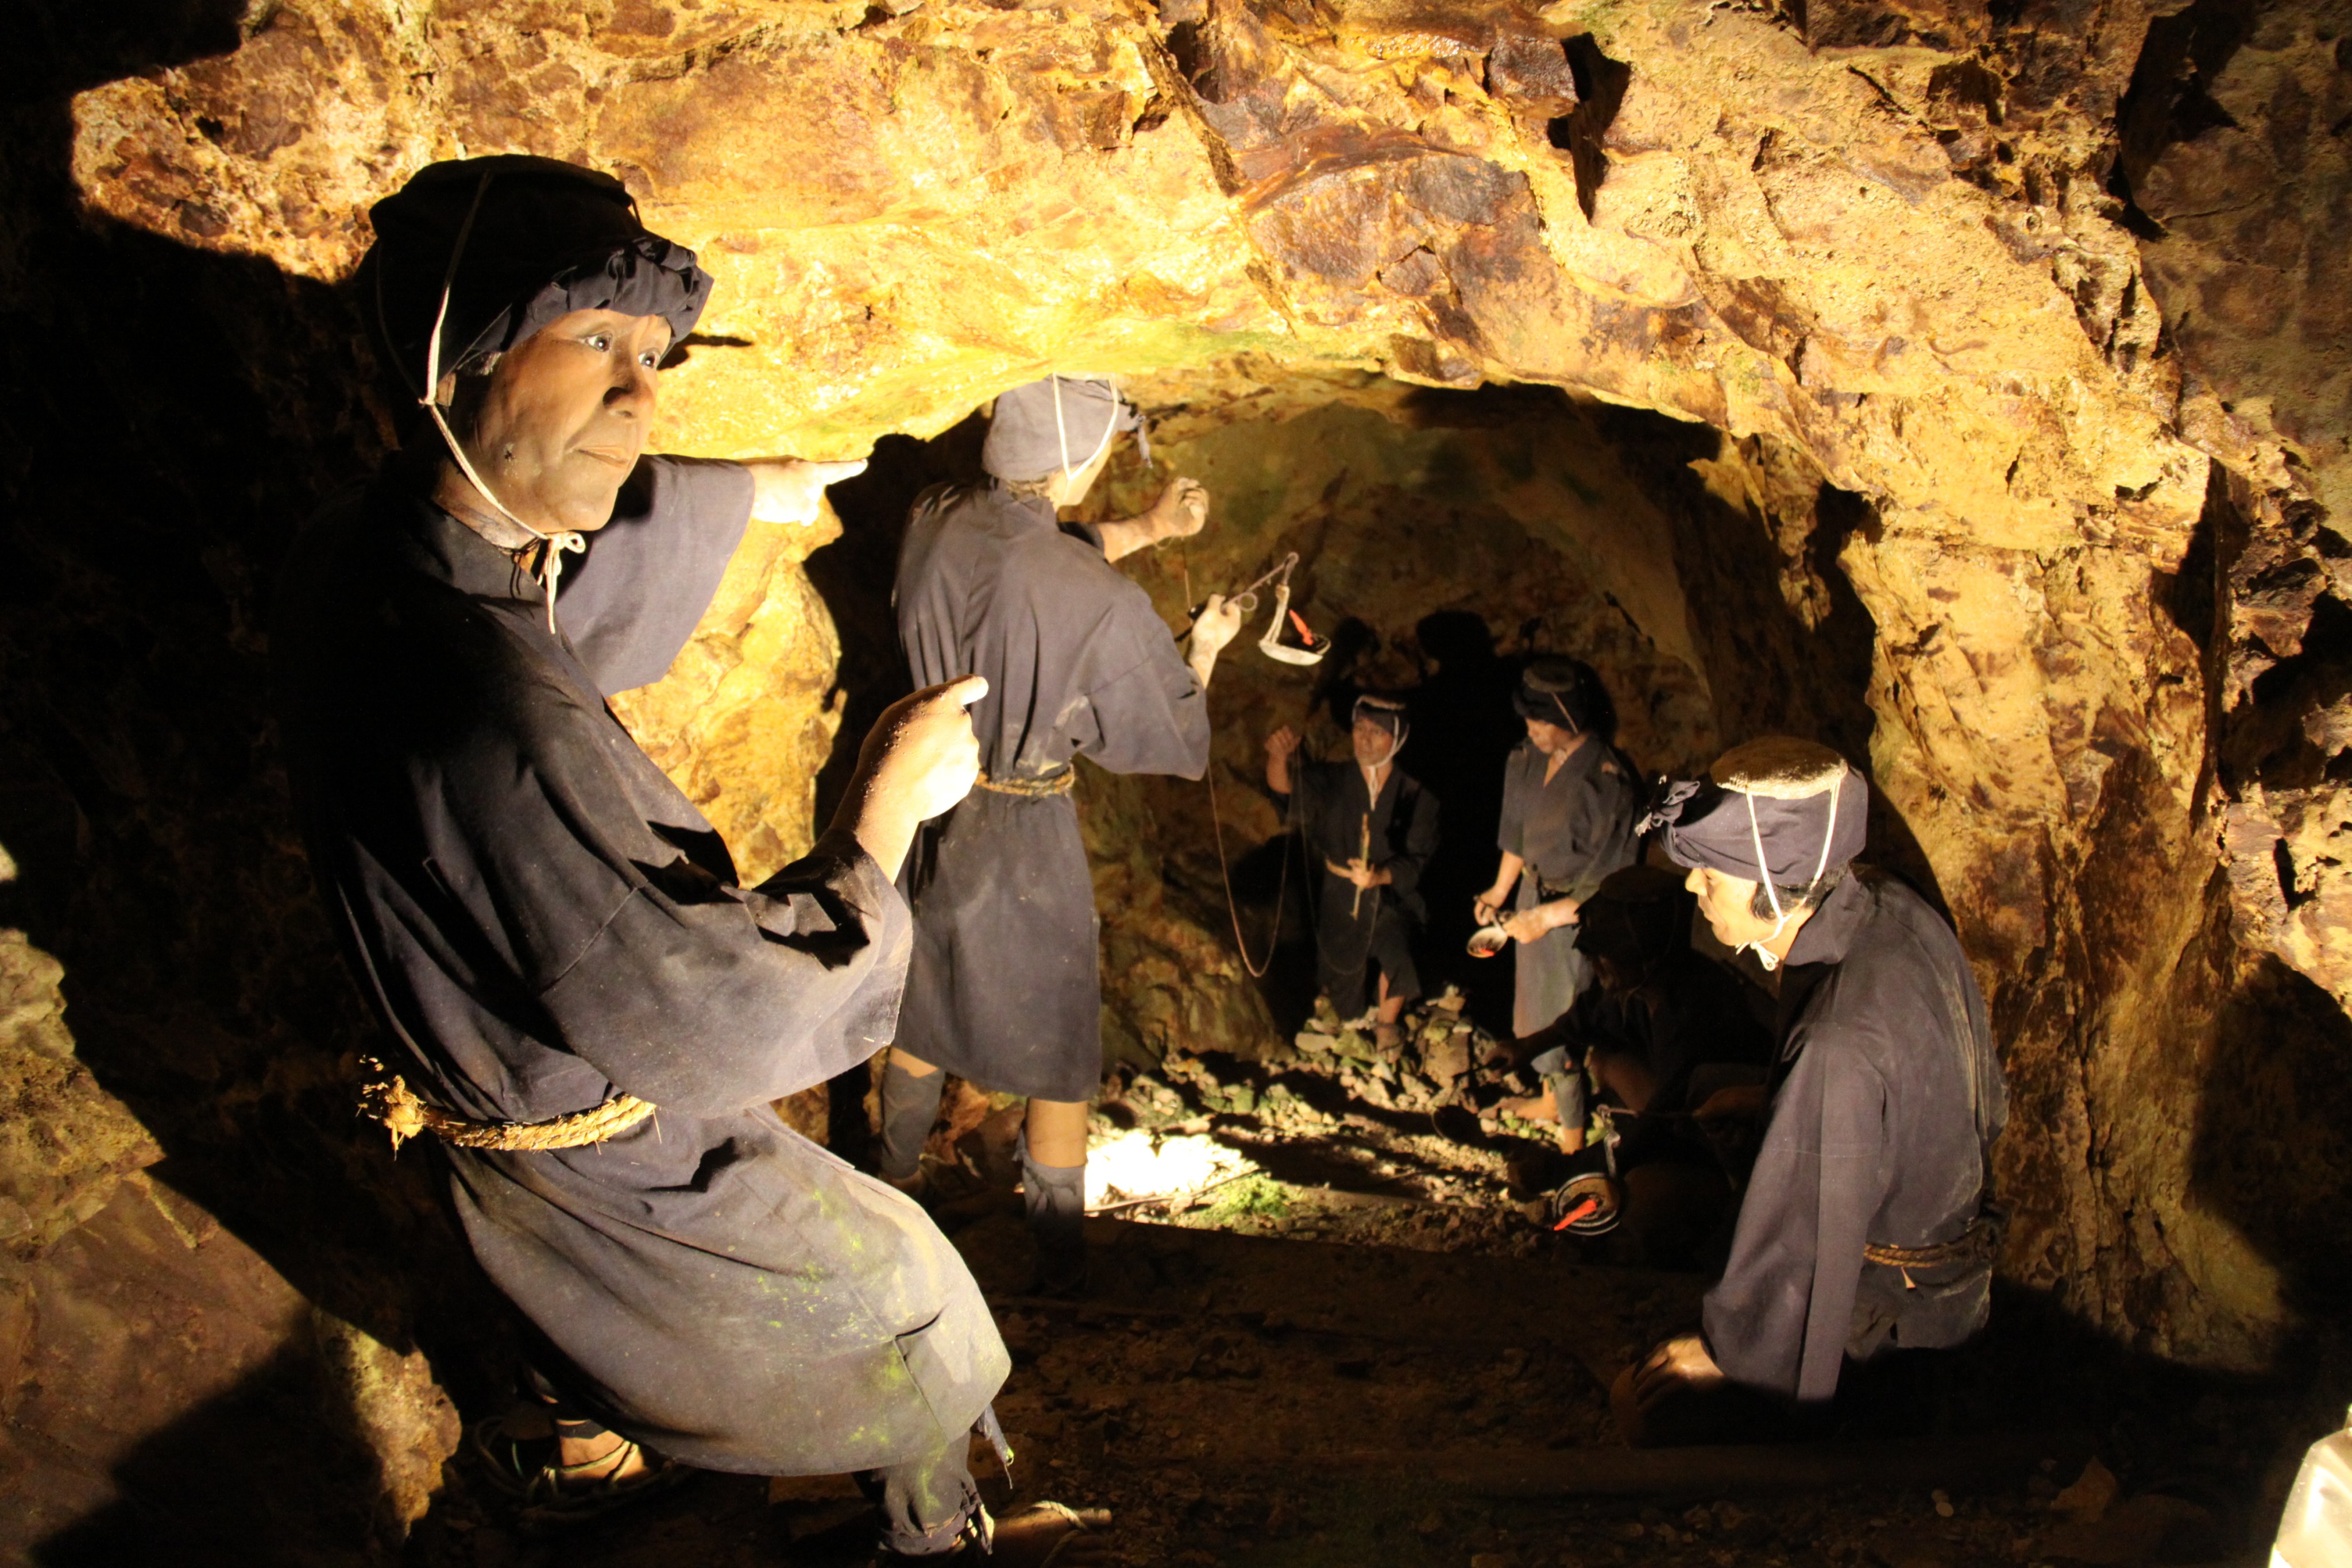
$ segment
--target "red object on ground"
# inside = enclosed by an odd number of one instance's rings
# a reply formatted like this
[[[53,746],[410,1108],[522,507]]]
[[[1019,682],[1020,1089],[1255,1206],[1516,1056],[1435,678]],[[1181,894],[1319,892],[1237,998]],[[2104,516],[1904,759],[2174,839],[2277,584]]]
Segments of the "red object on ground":
[[[1570,1208],[1552,1228],[1555,1232],[1564,1230],[1571,1225],[1595,1212],[1600,1206],[1600,1201],[1597,1197],[1588,1196]]]

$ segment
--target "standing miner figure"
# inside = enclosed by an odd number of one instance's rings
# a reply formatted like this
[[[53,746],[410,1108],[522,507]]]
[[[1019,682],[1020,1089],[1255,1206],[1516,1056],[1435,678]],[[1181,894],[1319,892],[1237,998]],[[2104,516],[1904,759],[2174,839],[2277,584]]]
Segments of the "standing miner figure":
[[[1318,988],[1344,1021],[1356,1021],[1372,999],[1376,1049],[1393,1059],[1403,1045],[1400,1018],[1406,1005],[1423,994],[1412,947],[1428,911],[1419,884],[1437,847],[1439,802],[1420,782],[1396,769],[1395,759],[1409,733],[1405,707],[1394,699],[1365,693],[1351,707],[1349,761],[1327,763],[1299,758],[1302,737],[1286,725],[1265,741],[1265,785],[1305,839],[1307,856],[1324,862],[1316,923]]]
[[[1837,752],[1810,742],[1770,736],[1737,746],[1714,763],[1709,779],[1671,784],[1654,815],[1716,935],[1779,974],[1779,1038],[1765,1127],[1722,1278],[1705,1297],[1702,1333],[1666,1341],[1621,1388],[1620,1412],[1638,1441],[1704,1441],[1825,1406],[1853,1368],[1899,1365],[1895,1352],[1956,1347],[1986,1324],[1999,1221],[1990,1201],[1990,1151],[2005,1121],[2006,1087],[1978,984],[1952,929],[1903,882],[1852,863],[1864,846],[1868,784]]]
[[[1177,478],[1142,517],[1097,525],[1057,521],[1057,509],[1079,503],[1106,466],[1117,436],[1141,424],[1108,380],[1057,374],[1000,395],[984,445],[982,483],[930,489],[916,501],[900,555],[895,597],[901,645],[919,687],[979,674],[990,688],[971,710],[982,763],[976,791],[928,834],[908,875],[916,936],[901,1026],[883,1081],[881,1173],[905,1187],[919,1185],[920,1151],[939,1111],[943,1068],[980,1086],[1028,1099],[1020,1160],[1042,1290],[1063,1294],[1083,1287],[1087,1114],[1102,1073],[1098,921],[1073,800],[1073,759],[1082,752],[1110,772],[1202,775],[1211,742],[1205,692],[1217,655],[1239,628],[1240,610],[1213,595],[1181,652],[1143,591],[1109,563],[1145,545],[1200,531],[1209,500],[1198,483]]]
[[[298,543],[282,582],[272,647],[278,708],[298,808],[326,908],[394,1046],[373,1105],[395,1136],[432,1133],[472,1253],[514,1308],[552,1436],[508,1418],[476,1428],[476,1450],[539,1520],[577,1519],[655,1489],[689,1467],[766,1475],[857,1473],[879,1506],[891,1561],[977,1559],[992,1539],[967,1461],[1010,1363],[971,1273],[919,1206],[788,1130],[771,1102],[869,1058],[892,1036],[912,932],[893,879],[919,823],[962,797],[977,763],[967,715],[980,680],[921,691],[890,710],[867,739],[844,805],[807,857],[747,889],[716,831],[611,715],[605,694],[659,678],[705,611],[749,520],[813,521],[823,486],[863,465],[694,463],[641,456],[664,355],[696,324],[712,284],[691,253],[646,230],[617,180],[555,161],[513,155],[433,165],[378,205],[360,294],[410,401],[406,450],[391,472],[323,512]],[[1100,1546],[1072,1511],[1046,1505],[994,1529],[992,1563],[1071,1562]]]
[[[1575,941],[1580,909],[1610,874],[1639,858],[1642,783],[1631,762],[1611,742],[1614,710],[1596,671],[1576,659],[1546,655],[1530,661],[1512,699],[1528,733],[1507,761],[1498,832],[1499,864],[1493,884],[1473,901],[1476,922],[1498,925],[1517,945],[1512,1033],[1517,1039],[1534,1036],[1567,1013],[1591,981],[1591,963]],[[1543,1081],[1563,1152],[1580,1152],[1585,1138],[1580,1065],[1556,1046],[1535,1056],[1530,1065]]]

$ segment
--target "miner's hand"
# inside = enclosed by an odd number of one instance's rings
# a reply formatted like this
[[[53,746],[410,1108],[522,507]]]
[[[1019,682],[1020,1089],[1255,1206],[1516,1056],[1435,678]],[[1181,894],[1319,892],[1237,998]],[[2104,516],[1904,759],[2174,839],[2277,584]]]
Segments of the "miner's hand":
[[[1503,930],[1512,940],[1523,943],[1531,942],[1544,936],[1551,928],[1541,914],[1540,909],[1519,911],[1503,922]]]
[[[919,824],[952,807],[969,793],[979,772],[979,751],[967,707],[987,694],[986,679],[970,676],[904,698],[886,710],[862,744],[858,769],[835,825],[848,826],[873,858],[894,879]]]
[[[824,489],[865,471],[866,461],[817,462],[796,460],[754,462],[745,465],[752,476],[754,486],[751,516],[764,522],[801,526],[811,525],[819,520]]]
[[[1301,738],[1292,727],[1285,726],[1269,736],[1265,743],[1265,778],[1268,788],[1276,795],[1288,795],[1295,787],[1290,766],[1301,744]]]
[[[1205,525],[1210,503],[1206,488],[1190,478],[1173,478],[1147,514],[1152,525],[1151,533],[1155,539],[1185,538],[1200,533]]]
[[[961,802],[971,788],[979,772],[979,748],[967,708],[988,693],[988,680],[977,675],[928,689],[891,705],[877,726],[877,732],[887,736],[882,769],[887,787],[904,790],[921,820],[936,816]]]
[[[1219,653],[1239,632],[1243,619],[1243,609],[1222,595],[1211,595],[1192,629],[1185,659],[1204,690],[1209,686]]]

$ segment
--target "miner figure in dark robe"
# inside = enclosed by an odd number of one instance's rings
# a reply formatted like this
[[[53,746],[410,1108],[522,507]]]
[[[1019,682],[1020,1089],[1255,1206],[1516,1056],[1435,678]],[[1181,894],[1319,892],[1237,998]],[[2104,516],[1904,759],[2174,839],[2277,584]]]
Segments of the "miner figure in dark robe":
[[[1709,1440],[1763,1417],[1816,1419],[1848,1375],[1899,1363],[1896,1352],[1957,1347],[1986,1324],[1999,1225],[1990,1194],[1991,1145],[2005,1121],[2005,1083],[1976,979],[1951,928],[1905,883],[1853,862],[1864,847],[1868,785],[1838,753],[1812,742],[1770,736],[1728,751],[1702,780],[1669,785],[1654,814],[1717,936],[1754,956],[1779,981],[1777,1039],[1766,1121],[1722,1277],[1705,1297],[1701,1332],[1667,1341],[1620,1384],[1619,1410],[1640,1441]]]
[[[1653,1267],[1682,1267],[1717,1227],[1746,1172],[1743,1131],[1752,1118],[1752,1089],[1764,1081],[1772,1042],[1759,1006],[1769,999],[1693,942],[1696,905],[1679,879],[1665,870],[1636,864],[1613,872],[1580,908],[1575,941],[1593,965],[1595,982],[1551,1026],[1502,1047],[1503,1058],[1516,1068],[1557,1050],[1582,1070],[1565,1074],[1565,1094],[1503,1102],[1496,1108],[1536,1121],[1551,1115],[1581,1127],[1588,1118],[1587,1080],[1599,1095],[1611,1136],[1573,1154],[1514,1161],[1514,1180],[1525,1189],[1551,1190],[1554,1217],[1577,1235],[1616,1234],[1612,1254]]]
[[[1345,1021],[1365,1013],[1372,975],[1377,975],[1376,1045],[1386,1057],[1401,1051],[1403,1006],[1421,994],[1412,940],[1427,915],[1419,883],[1437,846],[1439,802],[1420,783],[1396,769],[1394,760],[1409,734],[1404,706],[1392,700],[1366,694],[1353,705],[1350,731],[1351,760],[1343,763],[1300,760],[1298,732],[1286,725],[1265,741],[1265,783],[1305,840],[1309,859],[1322,869],[1316,928],[1318,990]]]
[[[899,1032],[882,1082],[881,1173],[911,1190],[921,1185],[920,1153],[940,1104],[942,1068],[984,1089],[1026,1097],[1020,1165],[1042,1290],[1075,1291],[1084,1281],[1083,1214],[1088,1105],[1102,1075],[1098,921],[1071,791],[1077,754],[1109,771],[1202,776],[1210,754],[1205,691],[1218,653],[1239,628],[1240,610],[1213,595],[1181,649],[1143,591],[1109,563],[1150,543],[1199,532],[1209,503],[1200,485],[1178,478],[1142,517],[1101,524],[1059,521],[1057,509],[1078,505],[1108,462],[1117,436],[1141,422],[1107,380],[1059,374],[1005,392],[996,400],[977,485],[938,487],[917,499],[901,550],[895,599],[902,648],[919,687],[981,674],[990,689],[971,709],[982,764],[975,792],[926,833],[907,879],[915,917],[914,949]]]
[[[891,1560],[944,1562],[983,1554],[990,1532],[966,1460],[1009,1360],[969,1271],[919,1207],[787,1129],[772,1102],[869,1058],[892,1035],[912,931],[893,879],[919,823],[962,796],[978,763],[965,707],[983,688],[976,679],[916,693],[877,724],[838,814],[803,858],[745,888],[717,833],[610,713],[605,694],[661,677],[704,611],[751,518],[789,526],[814,521],[823,486],[862,464],[698,463],[642,456],[662,359],[698,319],[711,284],[690,253],[646,231],[617,180],[548,159],[501,157],[433,165],[377,206],[359,292],[412,413],[400,461],[373,485],[330,506],[299,540],[282,581],[272,649],[281,724],[299,816],[327,909],[390,1040],[373,1106],[398,1137],[431,1133],[473,1255],[515,1310],[548,1437],[506,1417],[476,1428],[477,1452],[539,1519],[573,1519],[651,1490],[691,1467],[757,1474],[858,1474],[878,1504]],[[1069,1510],[1038,1510],[997,1530],[995,1562],[1039,1563],[1081,1526]]]
[[[1567,1012],[1591,981],[1591,962],[1575,942],[1579,909],[1608,875],[1637,859],[1643,787],[1632,763],[1610,741],[1614,710],[1596,672],[1579,660],[1546,655],[1529,662],[1512,698],[1528,736],[1507,757],[1498,830],[1499,864],[1493,884],[1474,900],[1473,918],[1482,926],[1499,926],[1516,946],[1512,1034],[1522,1038],[1544,1029]],[[1563,1050],[1550,1049],[1531,1064],[1544,1080],[1551,1113],[1576,1091],[1569,1080],[1581,1069]],[[1560,1120],[1560,1148],[1570,1154],[1581,1149],[1586,1131],[1580,1119]]]

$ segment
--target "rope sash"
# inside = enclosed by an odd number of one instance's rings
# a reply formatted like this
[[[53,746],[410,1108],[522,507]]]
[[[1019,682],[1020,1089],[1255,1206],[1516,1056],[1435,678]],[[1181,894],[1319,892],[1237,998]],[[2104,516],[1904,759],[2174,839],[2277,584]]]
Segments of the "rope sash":
[[[1041,778],[1020,777],[994,778],[982,770],[974,780],[975,787],[1003,795],[1027,798],[1045,798],[1071,794],[1075,782],[1075,769],[1066,768],[1059,773]]]
[[[1863,1251],[1866,1261],[1901,1270],[1906,1289],[1917,1288],[1911,1277],[1911,1270],[1993,1258],[2005,1229],[2005,1216],[1994,1210],[1975,1215],[1960,1237],[1952,1240],[1912,1248],[1883,1244],[1867,1244]]]
[[[558,1150],[589,1146],[624,1133],[656,1114],[655,1105],[623,1092],[593,1109],[538,1122],[477,1121],[448,1112],[420,1099],[397,1074],[364,1085],[361,1096],[361,1112],[383,1123],[390,1135],[394,1152],[407,1140],[426,1132],[459,1147],[515,1152]]]

